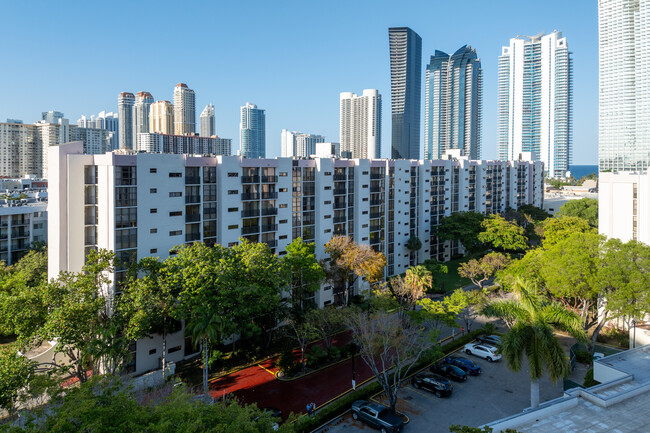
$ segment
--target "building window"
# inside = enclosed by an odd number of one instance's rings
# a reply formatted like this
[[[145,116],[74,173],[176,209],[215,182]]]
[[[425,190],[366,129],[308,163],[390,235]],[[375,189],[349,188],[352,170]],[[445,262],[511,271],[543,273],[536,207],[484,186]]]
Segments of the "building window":
[[[279,220],[279,224],[284,224],[288,223],[288,220],[286,219],[281,219],[283,220]]]
[[[324,190],[331,190],[331,186],[326,186],[325,185]]]
[[[238,194],[238,190],[228,190],[228,195],[236,195]]]
[[[150,191],[151,194],[153,194],[157,193],[157,188],[151,188]]]
[[[362,198],[363,203],[364,202],[367,202],[368,201],[368,197],[366,197]]]
[[[182,230],[177,230],[175,231],[171,231],[169,232],[169,236],[178,236],[182,234]]]
[[[280,203],[279,208],[287,208],[287,204],[281,204]]]
[[[363,216],[364,215],[367,215],[368,213],[368,211],[362,211]]]
[[[157,168],[150,168],[149,171],[152,175],[153,174],[157,173]]]
[[[287,235],[283,235],[279,236],[279,238],[280,240],[285,239],[287,239]]]
[[[150,254],[154,254],[157,253],[157,249],[155,248],[151,249],[150,250]]]
[[[156,353],[157,349],[150,349],[149,351],[149,355],[154,355]]]
[[[168,354],[170,354],[181,350],[181,345],[179,345],[174,347],[173,347],[168,350]]]
[[[238,177],[238,173],[236,172],[228,172],[228,177]]]
[[[157,233],[157,228],[151,228],[150,230],[150,234],[154,234]]]
[[[171,217],[178,216],[182,216],[182,211],[171,211],[173,212],[169,212],[169,216]]]
[[[325,232],[323,233],[331,233],[331,229],[327,229],[323,231]]]
[[[238,229],[239,227],[239,226],[235,224],[236,225],[229,225],[228,228],[230,230]]]
[[[363,223],[362,228],[367,228],[368,226],[368,224],[364,224]]]
[[[370,173],[368,171],[364,171],[363,170],[362,175],[367,175]]]
[[[326,205],[330,205],[331,203],[331,201],[325,201],[324,204]]]
[[[281,177],[285,177],[287,176],[287,172],[279,172],[279,176]]]
[[[364,237],[363,236],[362,241],[367,241],[368,239],[368,237]]]
[[[182,173],[178,172],[170,172],[169,175],[170,178],[180,178],[182,177]]]
[[[324,219],[331,219],[331,215],[326,215],[325,214]]]
[[[238,208],[236,207],[231,207],[233,208],[228,208],[228,212],[237,212],[238,210]]]
[[[157,209],[156,208],[152,208],[151,210],[150,208],[150,214],[155,214],[157,213]]]
[[[230,248],[234,247],[238,245],[238,242],[230,242],[228,245],[229,249]]]
[[[286,192],[288,191],[287,188],[279,188],[279,192]]]

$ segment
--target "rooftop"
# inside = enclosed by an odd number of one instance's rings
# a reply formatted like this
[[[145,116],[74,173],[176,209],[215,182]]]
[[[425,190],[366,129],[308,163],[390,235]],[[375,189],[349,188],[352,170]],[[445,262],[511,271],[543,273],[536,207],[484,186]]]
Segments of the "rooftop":
[[[563,397],[544,403],[534,410],[530,410],[517,415],[499,420],[489,424],[495,431],[511,428],[527,433],[540,433],[555,432],[559,433],[580,432],[625,432],[648,431],[647,409],[650,404],[650,345],[609,356],[594,362],[594,378],[604,383],[585,389],[577,388],[567,391]]]

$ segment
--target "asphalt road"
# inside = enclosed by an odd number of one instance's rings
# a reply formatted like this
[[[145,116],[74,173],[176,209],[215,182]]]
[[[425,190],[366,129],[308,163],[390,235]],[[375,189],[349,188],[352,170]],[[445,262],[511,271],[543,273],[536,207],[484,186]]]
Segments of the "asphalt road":
[[[454,382],[454,388],[451,398],[438,398],[427,391],[414,389],[410,384],[401,389],[398,410],[408,415],[411,421],[405,427],[404,432],[416,432],[449,433],[449,425],[458,424],[467,425],[476,427],[501,418],[518,413],[528,407],[530,402],[530,381],[527,369],[515,374],[507,369],[503,360],[492,364],[472,356],[466,356],[482,366],[482,375],[468,378],[467,382],[460,383]],[[340,432],[347,433],[364,430],[368,432],[368,427],[351,419],[349,413],[340,420],[335,421],[329,426],[328,433]],[[540,383],[540,402],[560,397],[563,393],[563,385],[561,380],[555,385],[545,377]]]

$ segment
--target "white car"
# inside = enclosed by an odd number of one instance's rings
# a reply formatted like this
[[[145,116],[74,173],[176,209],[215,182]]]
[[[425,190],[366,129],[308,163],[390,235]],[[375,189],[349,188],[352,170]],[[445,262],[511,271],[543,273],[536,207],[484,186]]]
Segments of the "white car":
[[[468,355],[474,355],[485,359],[490,362],[499,361],[502,357],[502,355],[497,353],[497,348],[485,344],[479,343],[470,343],[465,345],[464,350]]]

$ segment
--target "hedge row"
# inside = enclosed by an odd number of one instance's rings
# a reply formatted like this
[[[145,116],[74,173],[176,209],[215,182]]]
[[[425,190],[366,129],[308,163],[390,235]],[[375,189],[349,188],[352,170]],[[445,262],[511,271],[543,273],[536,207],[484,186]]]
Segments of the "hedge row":
[[[374,395],[383,391],[381,386],[377,381],[373,381],[337,399],[318,411],[311,417],[303,416],[296,422],[295,431],[299,433],[308,433],[349,410],[353,402],[359,400],[367,400]],[[461,337],[440,346],[443,355],[446,355],[470,342],[480,335],[486,334],[486,330],[480,329],[471,332]],[[435,351],[431,355],[421,358],[411,369],[411,374],[419,371],[438,359],[440,355],[440,351]]]

